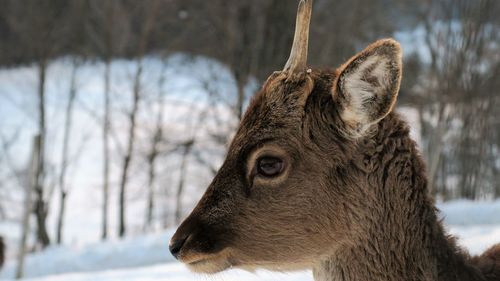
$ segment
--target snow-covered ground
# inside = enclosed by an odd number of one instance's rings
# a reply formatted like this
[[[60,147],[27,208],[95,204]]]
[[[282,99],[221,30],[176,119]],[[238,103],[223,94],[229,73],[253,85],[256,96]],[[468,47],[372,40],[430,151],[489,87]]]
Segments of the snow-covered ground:
[[[311,272],[285,273],[275,273],[264,271],[250,273],[239,270],[233,270],[212,276],[201,275],[190,273],[184,266],[173,259],[168,252],[168,242],[175,229],[170,229],[163,232],[139,237],[103,243],[96,243],[82,247],[73,248],[67,247],[53,247],[43,252],[30,255],[26,261],[26,280],[39,281],[54,281],[129,280],[166,280],[173,281],[196,280],[271,280],[312,280]],[[441,211],[449,232],[459,237],[460,244],[465,247],[473,254],[479,254],[491,245],[500,242],[500,201],[490,202],[482,202],[456,201],[438,205]],[[13,277],[16,266],[13,261],[9,261],[1,273],[0,278],[9,280]]]
[[[159,265],[129,269],[125,269],[96,272],[88,274],[76,273],[42,277],[43,278],[22,279],[28,281],[157,281],[161,280],[168,281],[275,281],[279,280],[294,281],[313,281],[311,272],[285,273],[274,273],[265,271],[261,271],[254,273],[250,273],[239,270],[232,270],[214,275],[202,275],[190,273],[184,266],[178,263]]]

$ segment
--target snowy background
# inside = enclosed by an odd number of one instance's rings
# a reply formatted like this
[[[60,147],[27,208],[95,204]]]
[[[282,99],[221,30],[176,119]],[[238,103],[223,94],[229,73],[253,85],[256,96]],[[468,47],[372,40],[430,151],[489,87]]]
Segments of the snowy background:
[[[210,182],[224,158],[228,144],[250,99],[271,72],[281,69],[289,54],[297,1],[267,0],[237,1],[213,0],[124,1],[78,0],[37,1],[29,0],[0,0],[0,190],[0,235],[7,245],[6,262],[0,272],[0,280],[14,279],[19,254],[23,214],[29,210],[24,280],[170,280],[174,281],[195,280],[313,280],[310,272],[287,273],[229,271],[213,276],[191,274],[168,253],[168,243],[180,220],[188,214]],[[336,67],[376,39],[392,37],[401,42],[404,52],[404,75],[396,109],[410,124],[412,137],[416,140],[426,162],[428,175],[446,227],[473,254],[481,253],[490,245],[500,242],[500,84],[500,0],[459,1],[449,0],[425,1],[377,0],[315,0],[310,40],[309,64],[313,67]],[[31,187],[33,138],[45,130],[44,175],[37,180],[42,192],[25,205],[27,187]],[[103,195],[105,163],[109,164],[109,199]],[[105,133],[105,97],[109,94],[109,131]],[[130,130],[135,93],[138,97],[134,129]],[[126,231],[119,233],[119,211],[123,208]],[[44,205],[47,217],[37,222],[44,212],[33,208],[36,202]],[[48,241],[38,238],[40,225],[45,225]],[[109,160],[105,158],[103,134],[108,136]],[[119,205],[120,185],[125,181],[124,203]],[[134,132],[132,149],[128,153],[130,131]],[[132,159],[123,179],[125,159]],[[40,124],[42,110],[45,114],[44,126]],[[64,147],[65,134],[68,138],[66,153]],[[58,219],[61,214],[63,223],[59,228]]]

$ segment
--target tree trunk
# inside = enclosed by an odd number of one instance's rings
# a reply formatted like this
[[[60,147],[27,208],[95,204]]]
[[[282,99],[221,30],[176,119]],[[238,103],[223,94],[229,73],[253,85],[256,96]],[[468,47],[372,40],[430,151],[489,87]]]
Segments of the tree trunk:
[[[67,168],[69,164],[68,161],[68,156],[69,144],[71,133],[74,102],[76,97],[76,78],[78,65],[78,61],[74,61],[71,76],[69,95],[68,101],[66,109],[66,115],[64,128],[63,145],[62,151],[61,170],[59,178],[60,200],[60,205],[58,217],[57,228],[56,232],[57,234],[56,240],[57,244],[61,244],[62,240],[62,235],[63,225],[65,210],[65,202],[67,195],[67,189],[65,180]]]
[[[48,207],[45,201],[44,194],[44,181],[45,143],[46,134],[45,113],[45,91],[46,71],[47,65],[45,60],[40,61],[38,66],[39,70],[39,83],[38,91],[39,105],[38,103],[39,111],[39,123],[40,147],[38,163],[38,168],[36,169],[35,202],[35,207],[34,211],[37,223],[37,241],[43,249],[51,243],[47,232],[46,223],[47,212]]]
[[[104,85],[104,107],[103,130],[103,193],[102,216],[102,226],[101,239],[106,240],[108,236],[108,223],[109,189],[109,158],[110,160],[109,143],[110,119],[110,86],[111,64],[109,59],[105,62]]]
[[[154,196],[155,192],[154,188],[154,184],[156,176],[156,159],[158,155],[158,151],[157,147],[159,142],[161,138],[162,131],[160,127],[157,127],[157,130],[154,135],[151,150],[148,156],[148,165],[149,169],[148,176],[148,193],[146,211],[146,220],[144,229],[146,230],[151,228],[153,220],[154,206]],[[159,123],[158,126],[162,126]]]
[[[180,223],[182,214],[182,195],[185,183],[185,177],[188,164],[188,157],[191,149],[195,141],[191,140],[184,144],[184,150],[182,156],[181,164],[180,167],[180,171],[179,182],[176,194],[176,200],[175,219],[175,223],[178,224]]]
[[[498,180],[495,181],[496,185],[494,186],[494,190],[493,197],[495,199],[500,198],[500,176],[498,170],[499,169],[494,169],[494,173],[493,178]]]
[[[30,216],[32,209],[32,195],[33,191],[36,186],[37,182],[37,177],[39,165],[41,148],[41,139],[40,135],[36,135],[33,139],[32,157],[30,163],[28,178],[28,181],[25,187],[24,209],[23,214],[22,223],[21,228],[22,226],[21,236],[19,244],[16,273],[15,278],[20,280],[24,274],[24,260],[26,252],[26,245],[28,234],[30,231]]]
[[[147,208],[146,215],[145,230],[150,229],[152,225],[154,209],[154,188],[155,172],[155,168],[154,159],[150,159],[149,164],[148,188]]]
[[[124,160],[120,185],[119,198],[119,236],[123,237],[126,232],[125,214],[126,204],[126,188],[128,177],[129,166],[132,159],[134,149],[136,120],[141,93],[141,80],[143,68],[143,57],[145,53],[150,33],[151,33],[158,10],[157,8],[159,1],[155,1],[150,4],[152,5],[147,5],[147,8],[138,43],[137,56],[137,65],[133,87],[133,107],[131,112],[129,115],[130,123],[129,132],[129,136],[126,150]]]
[[[156,126],[154,134],[151,145],[150,151],[148,157],[148,164],[149,168],[148,177],[148,196],[146,210],[146,215],[145,230],[152,226],[154,210],[154,196],[155,194],[154,185],[156,177],[156,160],[159,152],[158,150],[158,146],[161,141],[163,137],[163,131],[162,127],[163,123],[164,105],[164,97],[163,88],[165,80],[165,65],[164,65],[161,72],[160,77],[158,81],[158,111],[156,121]]]
[[[238,71],[235,71],[234,77],[235,77],[237,89],[237,99],[236,101],[235,110],[238,120],[241,120],[243,113],[243,107],[245,99],[245,91],[244,93],[245,80]]]
[[[446,107],[441,103],[439,106],[438,118],[436,127],[432,135],[429,140],[428,147],[428,161],[429,165],[428,180],[429,178],[428,187],[432,194],[436,194],[435,182],[437,173],[441,159],[441,155],[443,147],[443,141],[442,139],[444,134],[446,119],[444,110],[445,111]]]
[[[43,199],[43,190],[40,185],[37,185],[35,192],[36,195],[34,212],[36,217],[37,227],[37,240],[41,247],[43,248],[47,247],[50,243],[50,238],[49,238],[46,226],[46,220],[48,212],[48,208],[46,204]]]
[[[130,124],[129,128],[128,137],[127,148],[125,153],[122,172],[120,184],[119,199],[119,228],[118,230],[120,238],[126,235],[126,223],[125,219],[126,205],[126,186],[128,181],[128,177],[129,167],[132,159],[136,134],[135,135],[136,120],[140,98],[140,92],[141,88],[140,81],[142,73],[142,61],[143,60],[139,59],[135,76],[133,90],[133,106],[132,110],[129,115]]]
[[[448,201],[453,198],[450,196],[453,196],[452,195],[447,185],[446,181],[447,177],[445,176],[446,174],[446,158],[445,158],[440,161],[440,166],[441,182],[440,184],[441,188],[441,192],[442,200],[444,201]]]
[[[65,208],[66,202],[67,192],[63,190],[61,190],[60,195],[60,204],[58,220],[57,227],[57,244],[61,244],[62,242],[62,233],[64,221]]]

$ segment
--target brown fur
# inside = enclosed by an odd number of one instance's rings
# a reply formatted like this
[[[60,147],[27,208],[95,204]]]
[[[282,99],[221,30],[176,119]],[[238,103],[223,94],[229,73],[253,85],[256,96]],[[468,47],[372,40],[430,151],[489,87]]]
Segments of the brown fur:
[[[250,105],[230,146],[227,158],[204,195],[189,217],[183,222],[172,239],[172,245],[179,245],[176,257],[194,271],[209,273],[221,271],[232,266],[250,270],[261,268],[281,271],[288,270],[313,269],[315,280],[498,280],[500,247],[495,247],[481,256],[470,259],[443,230],[432,199],[428,193],[424,164],[416,145],[409,135],[409,126],[392,109],[395,102],[401,77],[401,50],[394,40],[383,40],[372,45],[335,71],[319,70],[292,76],[285,72],[278,72],[271,75]],[[263,155],[269,155],[283,159],[286,167],[283,173],[272,179],[253,176],[255,160]],[[351,102],[357,97],[357,85],[344,87],[344,79],[349,79],[349,72],[360,75],[362,89],[367,90],[361,102]],[[344,114],[350,109],[357,114]]]
[[[496,244],[480,255],[472,258],[471,263],[480,270],[483,274],[486,280],[496,280],[496,281],[500,280],[500,244]]]

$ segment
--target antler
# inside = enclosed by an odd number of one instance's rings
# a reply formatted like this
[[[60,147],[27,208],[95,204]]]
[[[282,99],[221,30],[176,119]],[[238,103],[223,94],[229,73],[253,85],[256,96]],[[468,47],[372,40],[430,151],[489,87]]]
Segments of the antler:
[[[306,71],[307,56],[308,50],[309,25],[312,11],[312,4],[313,0],[300,0],[296,20],[295,33],[292,47],[291,51],[290,56],[283,70],[284,71],[296,73]]]

